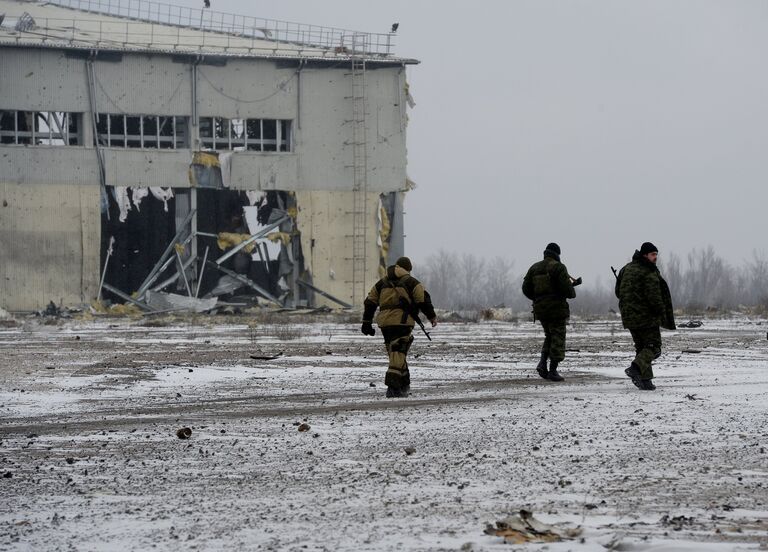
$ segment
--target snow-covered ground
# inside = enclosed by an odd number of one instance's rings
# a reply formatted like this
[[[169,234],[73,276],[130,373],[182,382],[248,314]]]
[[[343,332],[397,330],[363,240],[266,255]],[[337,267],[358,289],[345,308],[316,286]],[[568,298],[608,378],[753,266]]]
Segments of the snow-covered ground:
[[[386,362],[380,336],[365,338],[354,325],[325,322],[293,324],[288,316],[284,322],[252,326],[211,319],[142,325],[134,321],[72,321],[52,326],[30,323],[0,332],[0,550],[534,550],[719,551],[768,550],[768,321],[742,317],[706,321],[701,328],[664,332],[665,352],[656,367],[658,391],[639,392],[622,373],[632,357],[629,335],[616,320],[571,322],[563,384],[545,382],[534,373],[541,333],[531,322],[443,324],[433,332],[433,343],[417,334],[410,361],[414,392],[407,399],[385,399],[383,381]],[[484,533],[485,526],[522,509],[548,524],[583,528],[581,538],[557,543],[514,545]],[[177,428],[192,427],[190,440],[177,439]],[[308,432],[297,431],[301,421],[311,426]],[[281,353],[275,360],[250,359]]]

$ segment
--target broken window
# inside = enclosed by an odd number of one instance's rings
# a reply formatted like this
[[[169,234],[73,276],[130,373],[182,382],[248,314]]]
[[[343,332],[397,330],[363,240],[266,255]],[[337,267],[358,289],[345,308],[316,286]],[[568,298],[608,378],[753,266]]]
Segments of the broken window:
[[[99,144],[106,147],[140,148],[153,149],[179,149],[188,147],[187,134],[187,117],[174,116],[108,114],[99,114],[97,120],[97,133]]]
[[[204,148],[215,150],[225,150],[244,149],[249,151],[268,152],[293,152],[292,137],[292,121],[288,120],[264,119],[228,119],[217,117],[202,117],[200,121],[200,133],[201,143]]]
[[[65,112],[47,112],[0,110],[0,144],[64,146],[68,145],[73,146],[81,145],[80,122],[82,114]]]

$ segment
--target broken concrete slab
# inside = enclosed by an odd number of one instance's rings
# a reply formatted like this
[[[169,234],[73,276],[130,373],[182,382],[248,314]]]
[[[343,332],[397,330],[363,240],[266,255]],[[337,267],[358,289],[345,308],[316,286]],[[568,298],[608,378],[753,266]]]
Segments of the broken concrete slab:
[[[206,312],[216,308],[218,301],[217,297],[201,299],[182,295],[160,292],[156,292],[149,290],[146,294],[146,304],[156,311],[187,311],[199,313]]]

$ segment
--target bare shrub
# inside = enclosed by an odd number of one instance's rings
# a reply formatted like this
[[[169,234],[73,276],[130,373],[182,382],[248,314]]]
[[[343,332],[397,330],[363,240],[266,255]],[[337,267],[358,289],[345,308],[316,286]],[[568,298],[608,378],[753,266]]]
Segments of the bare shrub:
[[[692,249],[685,257],[672,253],[661,258],[659,268],[670,286],[674,307],[693,313],[720,313],[735,309],[749,310],[754,313],[768,311],[768,254],[764,251],[754,251],[751,259],[736,267],[729,264],[710,246],[703,249]],[[422,263],[418,263],[418,275],[432,295],[434,304],[443,309],[477,313],[473,318],[487,319],[486,309],[503,306],[524,314],[530,310],[530,301],[521,294],[522,274],[513,274],[514,262],[498,257],[487,260],[472,254],[457,255],[441,249]],[[577,289],[577,298],[570,302],[572,313],[581,316],[602,316],[618,313],[618,302],[615,296],[615,280],[598,278],[593,281],[587,281]]]

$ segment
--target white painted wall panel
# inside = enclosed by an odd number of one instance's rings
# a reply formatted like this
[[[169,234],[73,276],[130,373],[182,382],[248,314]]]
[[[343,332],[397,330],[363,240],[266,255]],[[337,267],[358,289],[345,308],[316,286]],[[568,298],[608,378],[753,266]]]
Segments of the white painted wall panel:
[[[84,60],[68,58],[63,51],[40,49],[8,48],[0,48],[0,109],[84,112],[88,107],[87,84]]]
[[[99,177],[97,160],[95,150],[83,147],[23,146],[0,146],[0,183],[68,185],[99,185]]]
[[[44,308],[49,301],[71,305],[90,302],[97,294],[99,279],[99,257],[101,233],[101,221],[99,207],[99,188],[86,186],[28,186],[21,184],[0,183],[0,288],[0,306],[10,310],[35,310]]]
[[[237,189],[252,190],[294,190],[299,188],[298,175],[298,159],[296,154],[256,154],[243,152],[234,154],[232,160],[232,173],[230,187]]]
[[[198,66],[198,107],[200,116],[216,116],[228,118],[248,118],[295,119],[297,112],[297,87],[296,68],[278,68],[274,62],[263,60],[229,60],[225,66],[202,65]]]
[[[189,187],[188,171],[192,153],[188,150],[164,150],[118,149],[104,149],[106,180],[107,185],[115,186],[170,187]]]
[[[93,64],[96,81],[96,103],[98,111],[108,113],[169,115],[189,116],[192,110],[191,91],[191,72],[189,64],[174,62],[170,57],[132,54],[124,56],[122,62],[97,61]]]

